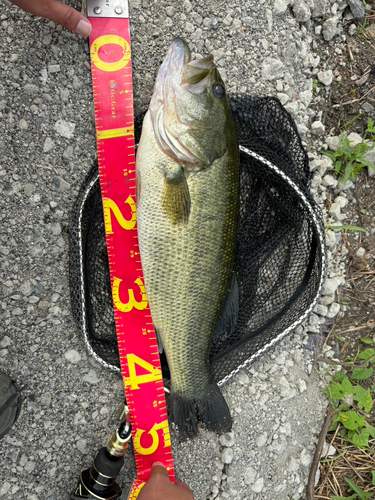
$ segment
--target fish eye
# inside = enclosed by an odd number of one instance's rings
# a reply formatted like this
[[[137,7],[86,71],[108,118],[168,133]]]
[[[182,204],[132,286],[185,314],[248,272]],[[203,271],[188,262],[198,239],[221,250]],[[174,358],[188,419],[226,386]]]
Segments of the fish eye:
[[[223,86],[219,83],[214,83],[212,89],[215,96],[221,99],[222,98],[225,96],[225,90]]]

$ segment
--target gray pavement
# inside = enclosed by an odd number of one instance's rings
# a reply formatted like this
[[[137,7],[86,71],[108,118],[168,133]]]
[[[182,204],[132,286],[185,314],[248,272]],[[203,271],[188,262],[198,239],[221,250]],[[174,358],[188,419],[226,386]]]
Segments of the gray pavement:
[[[13,377],[22,391],[22,412],[16,425],[0,443],[0,498],[23,500],[67,500],[81,470],[90,465],[96,450],[104,444],[116,425],[115,413],[124,396],[120,377],[107,371],[88,357],[70,313],[68,277],[68,218],[81,183],[96,158],[95,132],[88,42],[48,21],[34,18],[0,0],[0,367]],[[221,437],[203,430],[195,440],[182,443],[172,429],[172,440],[178,476],[189,483],[198,500],[213,498],[281,500],[302,498],[316,441],[324,416],[326,401],[320,391],[320,381],[313,370],[310,350],[306,349],[306,329],[300,327],[298,331],[230,381],[223,390],[234,418],[233,434]],[[136,114],[146,108],[151,96],[155,75],[171,41],[176,36],[183,36],[190,42],[193,54],[213,53],[230,92],[248,93],[252,95],[278,95],[295,118],[307,146],[313,147],[309,129],[314,113],[309,107],[312,97],[314,71],[320,60],[310,53],[314,23],[310,18],[302,26],[281,0],[274,5],[265,0],[197,1],[174,2],[143,0],[132,0],[130,5]],[[130,452],[119,481],[125,489],[136,475],[133,460]],[[70,4],[79,7],[80,2],[72,0]],[[322,2],[322,13],[329,3]]]

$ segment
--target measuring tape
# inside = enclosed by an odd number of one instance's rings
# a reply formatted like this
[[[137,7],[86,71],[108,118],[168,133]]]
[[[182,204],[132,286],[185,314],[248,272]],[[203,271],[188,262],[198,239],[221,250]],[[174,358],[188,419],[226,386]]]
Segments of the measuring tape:
[[[162,374],[156,337],[144,285],[137,234],[134,120],[129,20],[127,0],[87,0],[88,17],[93,28],[90,38],[90,46],[95,114],[99,171],[114,309],[121,368],[124,383],[126,399],[130,412],[137,473],[129,498],[134,500],[149,477],[152,462],[161,461],[169,472],[170,479],[174,482],[174,470]]]

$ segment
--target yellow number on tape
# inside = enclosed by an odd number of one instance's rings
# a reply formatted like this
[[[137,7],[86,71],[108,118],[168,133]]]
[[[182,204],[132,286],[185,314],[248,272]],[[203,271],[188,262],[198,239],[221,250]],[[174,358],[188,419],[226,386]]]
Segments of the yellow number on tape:
[[[159,436],[157,431],[161,429],[163,430],[164,442],[164,447],[170,446],[170,435],[168,425],[168,419],[158,424],[155,424],[147,434],[151,436],[153,440],[152,444],[147,448],[143,448],[140,443],[142,435],[147,431],[141,429],[137,429],[133,442],[135,450],[142,455],[150,455],[156,451],[159,445]]]
[[[139,278],[136,279],[134,283],[138,285],[141,295],[141,300],[139,303],[135,298],[133,289],[128,289],[129,301],[126,303],[121,302],[119,295],[119,288],[122,281],[121,279],[115,277],[113,281],[113,285],[112,290],[114,304],[117,309],[122,312],[128,312],[135,308],[138,310],[142,310],[146,309],[148,305],[148,301],[144,286],[142,280]]]
[[[99,69],[106,72],[113,72],[118,71],[126,67],[130,60],[131,56],[130,47],[127,41],[121,37],[117,35],[104,35],[99,37],[92,43],[91,48],[91,59],[94,65]],[[123,54],[120,60],[113,62],[106,62],[100,59],[99,54],[99,49],[107,44],[111,44],[118,45],[123,49]]]
[[[134,228],[136,224],[137,217],[136,212],[136,204],[130,194],[124,202],[129,205],[131,210],[132,216],[130,220],[126,220],[122,214],[116,203],[112,200],[108,198],[103,197],[103,204],[104,214],[105,228],[106,234],[114,234],[113,231],[111,217],[111,211],[122,228],[126,230],[130,230]]]
[[[128,366],[129,368],[129,377],[124,378],[124,384],[132,389],[132,390],[139,389],[139,384],[142,384],[162,380],[162,373],[160,369],[156,368],[152,365],[146,361],[132,353],[127,355]],[[140,366],[150,373],[147,374],[137,375],[136,370],[136,365]]]

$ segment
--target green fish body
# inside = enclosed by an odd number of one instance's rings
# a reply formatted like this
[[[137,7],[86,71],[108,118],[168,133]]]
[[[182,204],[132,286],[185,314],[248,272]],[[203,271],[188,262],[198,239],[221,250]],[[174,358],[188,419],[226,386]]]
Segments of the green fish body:
[[[190,61],[190,52],[184,40],[177,39],[173,43],[157,77],[154,94],[143,124],[142,134],[137,153],[137,218],[139,242],[147,296],[158,339],[165,351],[171,375],[171,401],[172,417],[183,436],[196,434],[199,420],[209,429],[221,432],[231,430],[231,419],[229,409],[218,387],[212,380],[209,363],[209,354],[213,336],[229,297],[233,300],[234,264],[239,206],[239,159],[238,144],[232,116],[223,83],[211,57],[194,61]]]

